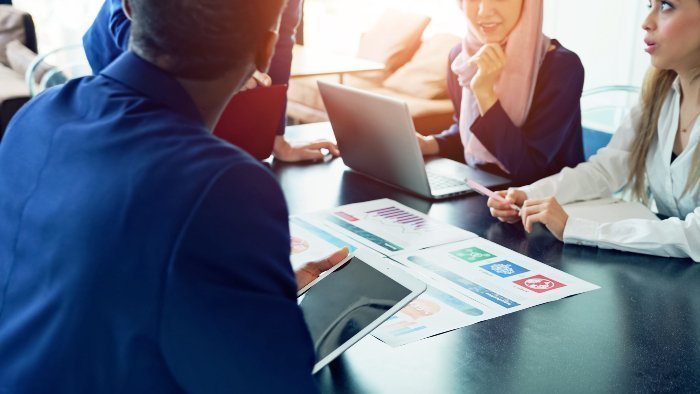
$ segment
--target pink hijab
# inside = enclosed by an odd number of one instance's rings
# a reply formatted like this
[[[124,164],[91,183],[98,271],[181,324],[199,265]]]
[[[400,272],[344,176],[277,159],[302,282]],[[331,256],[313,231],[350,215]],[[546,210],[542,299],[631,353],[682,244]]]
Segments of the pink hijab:
[[[495,93],[506,113],[516,126],[521,127],[527,118],[531,105],[538,73],[550,44],[550,39],[542,33],[543,13],[543,0],[524,0],[520,19],[510,34],[505,45],[506,65],[494,89]],[[470,127],[479,115],[477,103],[469,84],[477,70],[476,66],[469,65],[468,61],[483,45],[474,31],[474,27],[469,24],[469,29],[463,43],[463,49],[452,65],[452,70],[458,77],[459,82],[463,89],[460,119],[460,131],[466,161],[469,165],[497,163],[504,171],[508,172],[503,166],[482,144],[471,132]]]

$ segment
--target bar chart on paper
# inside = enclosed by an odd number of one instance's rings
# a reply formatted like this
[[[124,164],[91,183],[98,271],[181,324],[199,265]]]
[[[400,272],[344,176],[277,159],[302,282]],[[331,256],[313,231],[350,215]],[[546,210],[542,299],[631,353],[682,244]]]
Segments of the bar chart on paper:
[[[417,250],[446,243],[473,238],[475,234],[463,230],[431,219],[426,215],[390,199],[381,199],[372,201],[342,206],[320,214],[321,220],[328,226],[388,256],[406,251]]]
[[[368,219],[376,219],[386,225],[391,225],[398,226],[403,233],[413,232],[418,233],[430,231],[430,227],[427,219],[393,206],[377,209],[366,212]]]

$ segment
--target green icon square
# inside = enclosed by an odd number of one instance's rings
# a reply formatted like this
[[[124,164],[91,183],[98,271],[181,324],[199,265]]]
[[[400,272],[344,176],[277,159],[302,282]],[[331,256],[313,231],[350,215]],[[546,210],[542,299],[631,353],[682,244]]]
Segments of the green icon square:
[[[468,248],[449,252],[454,256],[469,263],[473,263],[485,260],[496,257],[496,256],[490,253],[479,248],[473,247]]]

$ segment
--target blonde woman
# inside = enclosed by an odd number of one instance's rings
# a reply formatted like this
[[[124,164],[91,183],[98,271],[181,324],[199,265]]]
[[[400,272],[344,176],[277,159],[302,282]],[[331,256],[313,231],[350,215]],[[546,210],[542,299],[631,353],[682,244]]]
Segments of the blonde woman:
[[[646,33],[646,50],[651,56],[652,66],[643,85],[641,102],[612,138],[610,144],[587,162],[522,188],[501,192],[509,201],[523,207],[520,216],[507,205],[490,198],[487,203],[493,216],[507,222],[521,221],[529,233],[535,223],[542,223],[559,239],[568,242],[663,256],[688,257],[700,263],[700,150],[698,146],[700,133],[700,0],[654,0],[649,3],[650,11],[642,26]],[[653,198],[660,214],[670,217],[662,222],[633,219],[604,224],[578,218],[569,218],[560,204],[609,196],[622,187],[626,187],[636,198],[648,204]]]

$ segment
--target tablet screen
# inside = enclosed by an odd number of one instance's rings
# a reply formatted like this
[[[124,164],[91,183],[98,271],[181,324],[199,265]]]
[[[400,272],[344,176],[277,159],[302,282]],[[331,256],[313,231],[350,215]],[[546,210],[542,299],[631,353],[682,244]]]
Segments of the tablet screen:
[[[315,350],[317,361],[322,360],[344,344],[411,293],[408,289],[355,256],[346,264],[310,288],[300,299],[299,303],[310,331]]]

